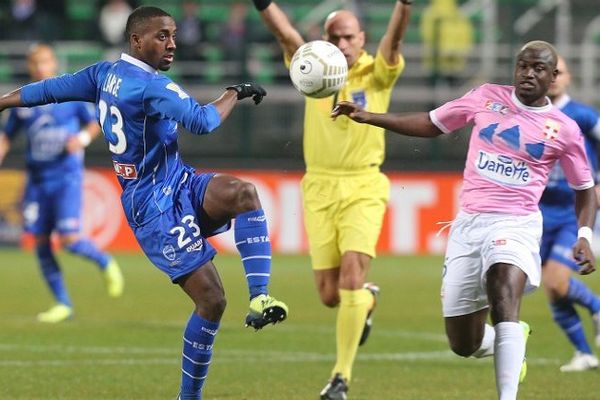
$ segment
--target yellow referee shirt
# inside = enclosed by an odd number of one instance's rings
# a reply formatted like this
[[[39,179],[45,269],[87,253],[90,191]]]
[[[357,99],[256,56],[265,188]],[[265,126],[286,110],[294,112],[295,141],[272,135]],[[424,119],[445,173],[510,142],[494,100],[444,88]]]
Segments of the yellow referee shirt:
[[[387,112],[394,84],[404,68],[405,62],[401,54],[396,65],[389,66],[379,51],[375,58],[363,51],[359,58],[348,72],[347,82],[337,95],[321,99],[306,98],[303,145],[306,167],[308,172],[345,175],[377,168],[384,162],[385,151],[384,130],[367,124],[359,124],[347,118],[340,117],[333,121],[330,114],[335,102],[344,100],[360,104],[368,111],[379,113]]]

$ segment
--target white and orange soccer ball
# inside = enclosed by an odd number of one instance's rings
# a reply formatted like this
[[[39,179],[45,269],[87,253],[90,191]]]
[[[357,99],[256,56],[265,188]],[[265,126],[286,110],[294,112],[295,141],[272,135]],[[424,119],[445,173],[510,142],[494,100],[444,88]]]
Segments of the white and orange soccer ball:
[[[330,96],[338,92],[346,82],[348,70],[347,62],[342,52],[333,44],[322,40],[315,40],[304,44],[298,48],[292,58],[289,71],[292,82],[297,90],[306,96],[314,98],[322,98]]]

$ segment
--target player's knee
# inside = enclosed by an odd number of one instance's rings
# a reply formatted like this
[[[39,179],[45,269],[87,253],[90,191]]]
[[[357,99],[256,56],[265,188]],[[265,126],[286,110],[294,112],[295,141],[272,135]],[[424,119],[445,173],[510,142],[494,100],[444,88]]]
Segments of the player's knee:
[[[327,307],[332,308],[337,307],[340,301],[338,292],[337,291],[327,290],[324,290],[320,291],[320,298],[322,303]]]
[[[210,302],[211,300],[211,307],[214,311],[220,315],[222,315],[225,310],[227,303],[227,301],[224,293],[221,289],[218,293],[211,297]]]
[[[359,274],[341,274],[340,279],[340,288],[348,290],[357,290],[361,289],[364,285],[364,279],[363,275]]]
[[[553,283],[545,283],[545,291],[549,300],[552,301],[556,301],[561,299],[564,295],[563,291],[560,285]]]
[[[259,208],[260,204],[256,187],[252,183],[243,181],[239,181],[236,192],[237,194],[237,199],[238,207],[244,211],[248,211],[253,210]]]
[[[216,313],[218,313],[220,317],[224,312],[226,308],[227,302],[226,298],[223,294],[215,300],[213,307]]]
[[[453,341],[451,339],[450,343],[450,348],[453,352],[459,356],[464,357],[469,357],[474,354],[477,350],[481,344]]]
[[[260,208],[260,201],[255,187],[252,183],[243,181],[238,179],[233,179],[226,184],[219,187],[218,195],[214,196],[216,201],[221,205],[237,214],[248,211],[254,210]]]
[[[197,310],[198,314],[209,320],[214,321],[219,321],[224,313],[226,307],[227,301],[223,293],[221,292],[207,297],[202,303],[197,306]]]

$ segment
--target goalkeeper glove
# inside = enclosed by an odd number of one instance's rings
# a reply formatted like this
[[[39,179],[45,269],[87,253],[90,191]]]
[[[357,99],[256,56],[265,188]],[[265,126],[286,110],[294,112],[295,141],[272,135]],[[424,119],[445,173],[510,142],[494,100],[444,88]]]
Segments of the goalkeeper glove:
[[[237,93],[237,99],[240,100],[251,96],[255,104],[259,104],[267,93],[261,86],[254,83],[240,83],[242,84],[233,85],[226,88],[228,90],[235,90]]]

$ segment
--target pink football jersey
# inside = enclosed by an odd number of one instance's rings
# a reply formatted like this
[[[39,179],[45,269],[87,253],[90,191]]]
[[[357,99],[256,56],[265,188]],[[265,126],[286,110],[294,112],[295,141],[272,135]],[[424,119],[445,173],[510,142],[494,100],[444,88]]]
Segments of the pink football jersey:
[[[584,146],[584,138],[575,122],[562,113],[548,101],[548,105],[541,107],[525,106],[515,95],[513,87],[493,84],[484,84],[458,99],[449,102],[430,112],[431,121],[445,133],[452,132],[470,123],[474,124],[471,135],[464,173],[464,180],[460,200],[461,209],[467,212],[504,213],[515,215],[525,215],[538,211],[538,202],[547,182],[549,173],[558,159],[570,185],[575,190],[587,189],[594,185]]]

